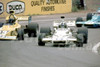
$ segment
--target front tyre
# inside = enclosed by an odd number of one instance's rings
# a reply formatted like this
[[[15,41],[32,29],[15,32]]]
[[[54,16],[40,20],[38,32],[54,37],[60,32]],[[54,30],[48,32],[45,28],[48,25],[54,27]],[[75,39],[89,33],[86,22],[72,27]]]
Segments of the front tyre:
[[[83,28],[78,29],[78,34],[83,34],[84,40],[85,45],[86,44],[88,40],[88,29],[85,27],[81,27]]]
[[[18,40],[24,40],[24,30],[22,29],[18,29],[17,31],[18,35],[17,36]]]
[[[51,33],[51,31],[50,27],[41,27],[40,29],[40,33],[44,33],[49,34]]]
[[[79,16],[76,20],[76,27],[82,27],[82,24],[77,24],[77,22],[82,22],[84,20],[80,17]]]
[[[77,42],[76,45],[76,47],[83,47],[83,43],[81,42]]]
[[[43,37],[44,39],[45,34],[40,34],[38,38],[38,45],[41,46],[45,46],[45,42],[42,41]]]
[[[83,34],[79,34],[78,33],[77,38],[78,42],[77,40],[76,45],[78,47],[83,47],[83,45],[84,39]]]

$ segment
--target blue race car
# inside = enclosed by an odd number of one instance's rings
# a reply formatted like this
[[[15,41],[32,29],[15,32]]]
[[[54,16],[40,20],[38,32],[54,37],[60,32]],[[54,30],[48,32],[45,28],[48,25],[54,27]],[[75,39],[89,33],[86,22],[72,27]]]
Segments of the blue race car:
[[[86,21],[82,21],[84,20],[80,17],[79,16],[76,20],[76,26],[79,27],[85,26],[88,27],[100,27],[100,13],[96,13],[92,14],[93,13],[88,13],[86,19]]]
[[[97,12],[100,13],[100,8],[98,8]]]

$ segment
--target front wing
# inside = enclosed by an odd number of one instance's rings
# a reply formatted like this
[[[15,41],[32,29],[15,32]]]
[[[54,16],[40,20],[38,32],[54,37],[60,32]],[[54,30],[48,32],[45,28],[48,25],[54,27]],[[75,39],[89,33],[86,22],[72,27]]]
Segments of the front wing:
[[[75,38],[65,38],[67,39],[63,38],[65,39],[61,38],[56,38],[58,39],[50,38],[43,38],[42,41],[45,42],[55,42],[53,41],[57,42],[66,41],[64,42],[69,41],[77,41],[77,39]]]
[[[0,39],[9,40],[16,40],[18,38],[15,36],[8,36],[0,35]]]
[[[75,26],[75,21],[67,21],[66,24],[68,26]],[[58,27],[60,24],[59,22],[54,22],[53,25],[54,28]]]

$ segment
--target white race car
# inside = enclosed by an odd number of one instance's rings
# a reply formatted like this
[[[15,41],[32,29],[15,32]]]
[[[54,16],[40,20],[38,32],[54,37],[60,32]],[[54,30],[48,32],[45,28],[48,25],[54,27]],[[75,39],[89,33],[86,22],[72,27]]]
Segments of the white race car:
[[[41,46],[45,46],[45,43],[50,42],[54,45],[62,44],[66,45],[75,44],[77,45],[75,46],[82,47],[84,43],[87,43],[88,37],[88,32],[87,28],[84,27],[79,29],[76,31],[75,31],[70,28],[62,21],[61,24],[60,22],[56,28],[55,25],[52,31],[49,27],[41,27],[40,32],[40,34],[38,38],[38,45]]]

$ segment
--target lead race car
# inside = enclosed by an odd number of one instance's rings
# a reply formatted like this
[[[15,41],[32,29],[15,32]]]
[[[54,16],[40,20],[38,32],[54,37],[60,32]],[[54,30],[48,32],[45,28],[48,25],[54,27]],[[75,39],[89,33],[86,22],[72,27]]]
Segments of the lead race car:
[[[100,27],[100,8],[99,8],[96,13],[88,13],[86,19],[86,21],[83,21],[82,17],[78,17],[76,20],[76,26],[79,27],[85,26],[88,27]]]
[[[38,38],[38,45],[40,46],[44,46],[46,45],[44,44],[49,42],[53,44],[53,45],[57,45],[60,44],[61,46],[61,44],[65,45],[76,44],[77,47],[82,47],[84,43],[87,43],[88,37],[88,31],[86,27],[83,27],[77,30],[78,31],[73,30],[67,26],[67,22],[65,21],[64,20],[65,19],[62,19],[62,20],[59,24],[59,22],[57,23],[56,21],[56,25],[54,21],[54,23],[53,26],[54,24],[53,29],[52,31],[50,27],[41,27],[40,32],[40,34]],[[62,18],[64,18],[65,17],[60,17]]]
[[[6,40],[16,40],[16,39],[20,40],[24,40],[24,34],[27,33],[28,33],[29,38],[30,37],[34,34],[34,38],[35,37],[37,36],[38,24],[36,23],[31,23],[31,17],[29,16],[22,16],[18,17],[14,15],[14,11],[11,11],[9,12],[10,14],[11,15],[6,18],[6,23],[0,23],[0,41],[1,39]],[[20,23],[19,25],[19,21],[28,21],[28,25],[22,26]]]

